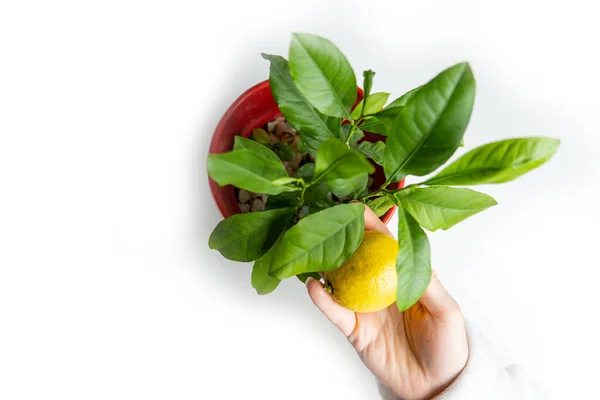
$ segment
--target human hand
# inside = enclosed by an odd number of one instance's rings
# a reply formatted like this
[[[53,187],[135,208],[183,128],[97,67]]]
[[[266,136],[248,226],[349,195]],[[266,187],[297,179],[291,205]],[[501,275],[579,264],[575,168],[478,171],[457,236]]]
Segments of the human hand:
[[[365,364],[381,383],[403,399],[430,399],[440,393],[452,383],[465,367],[468,357],[468,346],[463,316],[457,303],[448,293],[434,273],[431,281],[420,301],[404,312],[400,312],[395,303],[383,310],[372,313],[355,313],[339,305],[325,290],[321,283],[313,279],[307,281],[308,292],[314,303],[323,313],[349,340]],[[367,206],[365,213],[365,229],[379,231],[392,236],[387,228]]]

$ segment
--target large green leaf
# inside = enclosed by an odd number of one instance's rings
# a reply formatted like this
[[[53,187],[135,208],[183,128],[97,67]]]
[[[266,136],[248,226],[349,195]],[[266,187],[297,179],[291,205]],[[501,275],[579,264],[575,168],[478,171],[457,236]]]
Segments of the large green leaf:
[[[292,37],[289,53],[289,65],[290,73],[296,86],[300,92],[317,110],[326,115],[350,119],[350,109],[357,97],[356,77],[350,64],[344,55],[333,43],[326,39],[315,35],[294,33]]]
[[[404,106],[407,102],[409,100],[413,97],[422,86],[413,89],[396,99],[386,106],[386,110],[387,109]]]
[[[256,290],[259,295],[264,295],[270,293],[276,289],[280,282],[280,280],[269,275],[269,268],[272,261],[274,250],[276,245],[281,239],[283,231],[275,243],[265,254],[255,261],[252,271],[251,278],[251,285]]]
[[[501,183],[512,180],[542,165],[554,155],[561,141],[555,139],[540,137],[529,137],[504,140],[487,144],[470,151],[449,165],[439,173],[424,183],[428,185],[467,185]]]
[[[374,114],[381,110],[388,100],[390,93],[379,92],[378,93],[374,93],[367,97],[366,104],[364,99],[355,107],[351,114],[351,119],[355,120],[359,118],[362,111],[364,115]],[[362,110],[364,105],[364,111]]]
[[[274,161],[261,156],[254,151],[246,148],[218,154],[209,154],[208,159],[208,171],[210,177],[222,186],[230,184],[242,189],[257,193],[274,194],[278,194],[283,192],[296,190],[294,187],[282,186],[272,183],[279,178],[287,177],[287,173],[283,164],[279,161]]]
[[[421,226],[431,231],[439,229],[448,229],[467,218],[497,204],[493,198],[485,194],[469,189],[439,186],[424,188],[418,188],[409,191],[401,190],[395,193],[397,200],[401,202],[403,208],[411,214]]]
[[[244,137],[240,136],[235,136],[234,141],[234,150],[243,149],[247,149],[256,152],[260,156],[265,159],[273,161],[279,163],[280,160],[276,154],[270,149],[264,145],[254,140],[248,139]]]
[[[385,150],[385,143],[381,141],[374,142],[362,141],[355,149],[381,166],[383,163],[383,157]]]
[[[459,146],[470,118],[475,94],[475,81],[468,63],[462,63],[447,69],[423,86],[401,107],[397,107],[400,111],[396,121],[393,134],[387,136],[384,166],[386,177],[393,181],[398,181],[410,174],[420,176],[430,173],[447,161]]]
[[[382,216],[390,209],[395,205],[394,201],[388,196],[382,196],[372,200],[368,200],[366,204],[378,217]]]
[[[320,280],[321,278],[320,274],[317,272],[312,272],[308,273],[305,273],[296,275],[299,280],[303,283],[306,283],[307,279],[310,277],[314,278],[312,279]]]
[[[280,56],[276,55],[262,54],[263,58],[270,61],[270,75],[269,80],[271,91],[281,112],[285,116],[288,123],[299,132],[306,145],[312,150],[317,150],[320,142],[334,137],[339,136],[339,130],[340,120],[337,118],[329,118],[319,113],[298,90],[291,77],[287,60]]]
[[[398,206],[398,242],[399,250],[396,261],[396,265],[398,276],[398,282],[396,303],[400,311],[408,309],[418,301],[430,283],[431,277],[430,246],[427,235],[409,213],[404,210],[400,204]]]
[[[349,179],[362,174],[374,172],[374,166],[361,154],[348,148],[348,147],[336,139],[331,139],[321,143],[316,159],[315,170],[315,174],[312,183],[327,182],[343,179]]]
[[[355,203],[335,206],[308,216],[302,219],[295,225],[285,232],[281,240],[275,247],[269,274],[277,278],[282,279],[303,273],[333,270],[338,267],[352,255],[361,242],[364,234],[364,205],[360,203]]]
[[[255,212],[244,214],[237,214],[229,217],[220,222],[215,228],[211,234],[209,240],[209,247],[219,251],[225,258],[236,261],[252,261],[257,259],[263,255],[275,242],[284,228],[287,221],[291,216],[295,210],[294,208],[286,208],[260,212]]]

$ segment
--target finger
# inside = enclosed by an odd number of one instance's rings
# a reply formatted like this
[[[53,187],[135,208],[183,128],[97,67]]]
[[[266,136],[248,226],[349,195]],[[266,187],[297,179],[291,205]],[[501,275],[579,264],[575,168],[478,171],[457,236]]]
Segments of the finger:
[[[365,217],[365,230],[372,230],[381,232],[386,234],[391,237],[393,236],[387,227],[368,206],[366,206],[364,215]]]
[[[458,304],[456,302],[447,291],[439,279],[436,273],[432,269],[432,274],[431,281],[420,300],[420,303],[433,315],[439,318],[446,318],[452,316],[455,311],[459,310]]]
[[[341,306],[332,298],[330,294],[326,292],[322,284],[318,281],[312,278],[308,278],[306,284],[309,295],[314,303],[320,310],[345,336],[349,336],[353,332],[356,325],[356,317],[355,313]]]

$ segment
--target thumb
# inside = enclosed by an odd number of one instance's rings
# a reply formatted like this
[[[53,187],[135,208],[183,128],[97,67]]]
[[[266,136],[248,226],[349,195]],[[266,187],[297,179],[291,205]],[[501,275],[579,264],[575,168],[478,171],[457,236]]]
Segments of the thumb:
[[[306,284],[309,295],[314,303],[320,310],[345,336],[349,336],[353,332],[356,325],[356,316],[354,312],[347,309],[338,304],[324,288],[322,283],[312,278],[308,278]]]
[[[460,309],[456,301],[449,294],[439,279],[436,273],[432,269],[432,275],[430,283],[420,300],[420,303],[434,316],[443,319],[452,316],[455,312]]]

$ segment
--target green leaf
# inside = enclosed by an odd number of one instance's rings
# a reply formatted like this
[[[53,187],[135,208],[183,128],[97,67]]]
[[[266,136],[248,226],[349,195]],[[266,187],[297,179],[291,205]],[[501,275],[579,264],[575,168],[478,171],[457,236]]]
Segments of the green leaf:
[[[315,174],[312,183],[327,182],[342,179],[349,179],[362,174],[374,172],[374,167],[363,155],[350,149],[345,145],[336,139],[331,139],[321,143],[316,159]]]
[[[265,203],[265,210],[269,210],[285,208],[291,207],[296,208],[301,206],[300,191],[297,190],[292,192],[285,192],[275,195],[269,195]]]
[[[269,275],[269,268],[272,261],[275,246],[280,241],[283,234],[283,230],[274,245],[262,256],[256,260],[253,266],[251,277],[251,285],[256,290],[259,295],[264,295],[272,292],[276,289],[280,282],[280,280]]]
[[[274,184],[273,181],[279,178],[287,177],[287,173],[283,164],[279,161],[275,161],[262,157],[252,150],[246,149],[239,149],[227,153],[213,154],[208,154],[208,171],[210,177],[222,186],[230,184],[242,189],[257,193],[272,194],[278,194],[285,191],[291,191],[296,190],[295,188]]]
[[[404,106],[417,92],[417,91],[421,89],[422,85],[418,87],[413,89],[391,102],[386,108],[387,109]]]
[[[431,279],[430,245],[427,235],[411,215],[404,210],[401,205],[398,205],[398,242],[399,250],[396,261],[396,265],[398,276],[398,282],[396,303],[400,311],[404,311],[412,306],[419,300],[429,284]]]
[[[365,70],[367,71],[363,71],[363,97],[367,99],[370,95],[372,87],[373,79],[375,75],[375,72],[371,70]]]
[[[364,137],[364,134],[362,130],[358,129],[356,129],[353,133],[349,141],[350,146],[351,145],[355,145],[358,142]]]
[[[364,133],[361,129],[355,128],[353,132],[351,134],[351,130],[353,129],[351,124],[345,124],[341,126],[340,137],[340,141],[344,143],[348,140],[348,135],[352,135],[349,141],[348,142],[349,144],[353,144],[357,143],[360,139],[364,137]]]
[[[292,161],[296,159],[296,155],[294,149],[287,143],[284,142],[280,142],[273,145],[273,150],[280,160],[285,161]]]
[[[235,261],[252,261],[257,259],[267,252],[277,239],[284,228],[287,221],[296,209],[291,208],[287,208],[260,212],[255,212],[230,216],[219,223],[212,232],[209,239],[209,247],[218,251],[226,258]]]
[[[350,130],[352,129],[352,125],[348,123],[346,124],[341,125],[340,134],[340,141],[345,143],[348,138],[349,133],[350,135]]]
[[[313,205],[320,202],[324,201],[324,200],[328,202],[328,204],[333,205],[332,201],[328,195],[330,191],[329,186],[325,183],[320,184],[312,185],[307,187],[304,195],[304,203],[309,205]]]
[[[331,207],[335,206],[334,200],[327,198],[324,199],[310,204],[306,204],[307,210],[307,215],[313,214],[315,213]]]
[[[270,61],[270,75],[269,80],[271,91],[280,110],[285,117],[288,124],[300,132],[303,143],[310,151],[316,151],[320,142],[332,138],[339,136],[339,132],[340,118],[329,118],[319,113],[298,90],[294,83],[290,74],[287,60],[280,56],[276,55],[262,54],[263,58]]]
[[[270,145],[270,137],[268,133],[263,129],[254,129],[251,135],[254,141],[264,145]]]
[[[388,136],[394,132],[396,128],[397,119],[402,109],[401,107],[396,107],[394,108],[387,108],[374,114],[374,116],[360,125],[360,128],[364,131],[379,134],[384,136]]]
[[[381,141],[374,142],[362,141],[355,149],[360,152],[368,158],[369,158],[376,162],[377,164],[382,165],[383,163],[383,157],[385,149],[385,143]]]
[[[540,137],[521,138],[504,140],[487,144],[470,151],[449,165],[436,175],[424,183],[428,185],[467,185],[501,183],[512,180],[540,166],[549,160],[557,151],[560,141],[556,139]]]
[[[298,178],[302,178],[307,182],[308,182],[313,179],[315,168],[315,164],[313,163],[307,163],[303,165],[297,170],[296,175]]]
[[[368,173],[363,173],[363,174],[355,176],[351,178],[336,179],[332,180],[327,183],[332,192],[339,198],[350,196],[354,199],[358,198],[365,190],[367,186],[368,182]]]
[[[395,123],[394,132],[388,136],[384,158],[384,170],[388,180],[399,181],[409,174],[420,176],[425,175],[435,170],[449,159],[459,146],[470,118],[475,94],[475,82],[468,63],[462,63],[445,70],[418,90],[402,107],[391,108],[401,110]]]
[[[353,69],[344,55],[333,43],[326,39],[315,35],[293,33],[289,53],[289,67],[291,76],[299,91],[317,110],[326,115],[350,119],[350,108],[355,102],[357,95],[356,79]]]
[[[310,277],[314,278],[312,279],[320,280],[321,278],[320,274],[316,272],[312,272],[308,273],[305,273],[296,275],[299,280],[303,283],[306,283],[307,279]]]
[[[440,228],[444,230],[448,229],[467,218],[497,204],[493,198],[485,194],[469,189],[465,189],[440,186],[419,188],[409,191],[398,190],[395,194],[396,199],[401,202],[403,208],[413,216],[419,224],[428,230],[434,231]]]
[[[387,101],[390,95],[389,93],[379,92],[378,93],[374,93],[367,97],[366,103],[364,107],[363,115],[374,114],[381,110]],[[354,109],[351,114],[351,117],[354,121],[360,117],[364,101],[362,100]]]
[[[243,149],[247,149],[253,151],[263,158],[269,160],[273,161],[278,162],[280,161],[277,155],[270,149],[266,146],[254,140],[248,139],[241,136],[235,136],[234,141],[234,150]]]
[[[279,178],[271,182],[275,183],[273,184],[282,185],[286,185],[292,183],[298,182],[298,179],[293,177],[289,177],[287,176],[285,177]]]
[[[379,217],[383,216],[388,210],[392,208],[395,204],[393,200],[386,196],[382,196],[372,200],[368,200],[366,204],[375,214]]]
[[[333,270],[338,267],[352,255],[361,242],[364,234],[364,205],[360,203],[355,203],[335,206],[308,216],[302,219],[295,225],[285,232],[281,240],[275,247],[269,274],[280,279],[286,278],[303,273]]]

